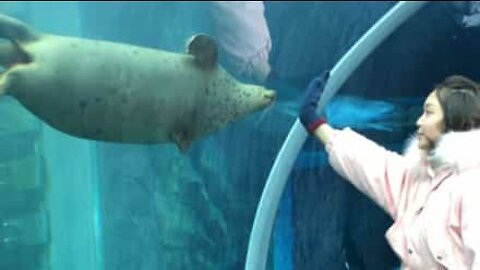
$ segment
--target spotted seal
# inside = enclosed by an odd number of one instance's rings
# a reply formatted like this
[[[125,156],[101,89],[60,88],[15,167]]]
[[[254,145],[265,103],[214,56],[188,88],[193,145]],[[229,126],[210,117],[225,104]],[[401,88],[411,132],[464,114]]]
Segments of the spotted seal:
[[[229,123],[268,107],[275,99],[275,91],[259,86],[239,82],[218,64],[218,50],[215,41],[207,35],[199,34],[191,37],[185,54],[113,42],[55,35],[39,32],[23,22],[5,15],[0,15],[0,38],[8,40],[0,45],[0,63],[5,69],[0,78],[0,94],[8,94],[17,99],[23,106],[52,127],[73,136],[87,139],[121,143],[150,144],[174,142],[183,151],[187,150],[193,140],[217,131]]]

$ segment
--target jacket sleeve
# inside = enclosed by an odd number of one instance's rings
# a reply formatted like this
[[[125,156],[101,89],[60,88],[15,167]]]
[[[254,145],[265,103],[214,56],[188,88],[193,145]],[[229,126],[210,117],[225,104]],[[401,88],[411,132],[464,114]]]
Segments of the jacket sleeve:
[[[373,200],[387,212],[392,218],[396,219],[400,199],[406,191],[407,187],[407,177],[408,173],[407,164],[404,157],[396,153],[389,151],[348,128],[341,130],[336,130],[325,147],[328,154],[329,162],[336,172],[353,184],[355,187]]]
[[[480,197],[478,193],[478,186],[475,186],[466,190],[464,194],[461,206],[461,233],[464,244],[464,252],[468,260],[471,264],[468,269],[476,270],[480,270]]]

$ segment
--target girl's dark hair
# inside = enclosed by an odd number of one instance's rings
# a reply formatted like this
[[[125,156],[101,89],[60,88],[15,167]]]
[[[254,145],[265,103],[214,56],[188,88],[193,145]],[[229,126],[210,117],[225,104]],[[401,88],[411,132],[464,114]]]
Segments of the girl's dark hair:
[[[435,91],[438,99],[444,113],[445,127],[445,132],[452,131],[466,131],[480,127],[480,85],[471,79],[458,75],[454,75],[448,77],[442,82],[435,86]]]

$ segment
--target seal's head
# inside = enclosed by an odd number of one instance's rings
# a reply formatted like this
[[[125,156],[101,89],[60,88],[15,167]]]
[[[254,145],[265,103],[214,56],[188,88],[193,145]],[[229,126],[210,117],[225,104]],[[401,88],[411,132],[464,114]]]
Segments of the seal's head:
[[[193,114],[193,119],[189,126],[191,130],[190,138],[197,138],[215,132],[224,126],[251,114],[262,110],[268,107],[274,102],[276,95],[275,91],[267,89],[259,85],[245,84],[238,81],[217,62],[218,55],[215,41],[208,36],[203,34],[199,34],[191,38],[187,48],[187,52],[192,55],[196,66],[205,74],[206,82],[205,88],[201,92],[197,93],[197,105]]]
[[[215,71],[215,75],[206,88],[201,105],[196,111],[196,134],[203,135],[213,132],[221,128],[228,123],[234,122],[254,113],[262,110],[272,105],[276,97],[276,92],[258,85],[248,84],[244,84],[236,80],[228,73],[222,67],[218,66]]]
[[[214,102],[213,107],[206,109],[213,113],[218,112],[222,114],[222,118],[218,115],[213,118],[217,118],[228,119],[228,121],[235,120],[252,113],[260,111],[272,105],[276,97],[276,92],[259,85],[249,84],[245,84],[238,81],[225,70],[222,67],[218,66],[215,77],[208,88],[210,90],[207,95],[210,102]],[[218,110],[215,108],[222,108],[222,110]]]

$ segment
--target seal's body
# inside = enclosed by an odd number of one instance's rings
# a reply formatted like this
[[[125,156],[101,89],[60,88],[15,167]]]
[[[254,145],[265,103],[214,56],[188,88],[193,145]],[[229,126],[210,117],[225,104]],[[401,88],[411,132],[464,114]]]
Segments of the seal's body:
[[[7,16],[0,16],[0,36],[13,42],[0,47],[0,64],[8,68],[0,79],[0,93],[10,94],[20,101],[26,108],[53,127],[73,136],[95,140],[125,143],[156,143],[175,142],[183,150],[187,149],[192,140],[216,131],[225,125],[248,114],[266,108],[274,100],[275,93],[258,86],[239,83],[217,64],[217,48],[212,39],[204,35],[194,36],[189,43],[187,55],[125,44],[43,34],[36,32],[21,22]]]

